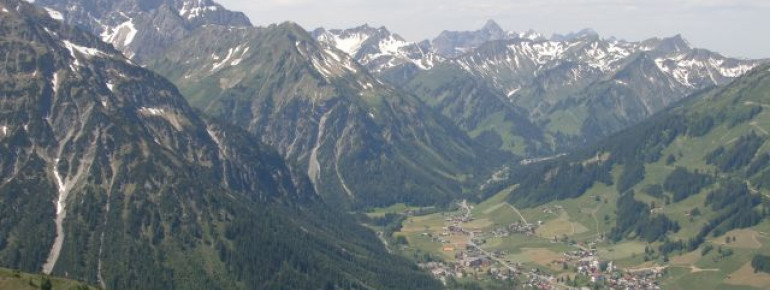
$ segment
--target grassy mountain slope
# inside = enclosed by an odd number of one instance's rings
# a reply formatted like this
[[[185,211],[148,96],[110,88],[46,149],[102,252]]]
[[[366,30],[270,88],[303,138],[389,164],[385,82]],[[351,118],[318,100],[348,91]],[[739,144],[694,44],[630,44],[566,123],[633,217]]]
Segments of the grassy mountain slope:
[[[770,226],[770,189],[767,185],[770,175],[770,115],[767,110],[770,99],[770,65],[757,68],[724,87],[711,89],[689,97],[671,108],[584,150],[556,159],[515,167],[507,180],[486,187],[488,199],[475,208],[479,219],[494,222],[496,227],[524,218],[543,222],[536,232],[543,241],[539,242],[521,238],[512,238],[510,244],[495,240],[489,241],[489,249],[521,250],[520,242],[531,248],[559,248],[546,241],[555,238],[579,242],[578,246],[595,243],[600,257],[626,268],[639,269],[661,266],[666,267],[668,273],[662,279],[664,289],[766,289],[770,284],[770,275],[753,270],[762,265],[762,256],[769,253],[767,230]],[[504,210],[506,203],[519,208],[514,211]]]
[[[416,75],[406,87],[430,106],[434,108],[455,122],[458,127],[469,132],[469,135],[487,146],[508,150],[520,156],[536,156],[550,153],[553,147],[552,140],[548,139],[541,129],[530,121],[528,114],[521,108],[504,100],[497,91],[471,75],[448,64],[441,64],[430,70]]]
[[[529,208],[559,204],[568,207],[587,202],[587,196],[605,201],[607,210],[588,212],[596,222],[597,234],[604,234],[612,241],[640,241],[648,244],[651,251],[635,258],[636,263],[666,256],[662,264],[677,267],[690,266],[675,256],[686,253],[694,265],[718,269],[718,273],[707,279],[710,289],[742,284],[729,278],[732,272],[738,273],[757,254],[770,250],[763,246],[762,230],[767,227],[770,211],[770,161],[770,115],[767,110],[770,99],[770,66],[760,66],[728,85],[694,95],[673,107],[586,150],[556,160],[522,166],[514,170],[509,180],[490,190],[490,194],[515,183],[519,186],[507,199],[510,203]],[[725,244],[724,240],[735,235],[759,241],[758,247]],[[689,274],[675,270],[673,278],[686,280]],[[673,289],[689,284],[671,281]],[[706,254],[720,245],[719,254]],[[598,222],[598,213],[604,215],[604,223]],[[571,215],[583,216],[582,209]],[[721,252],[725,246],[733,250]]]
[[[71,280],[60,278],[45,276],[45,275],[25,273],[18,271],[8,269],[0,268],[0,289],[8,289],[29,290],[42,289],[48,285],[50,285],[52,289],[75,290],[80,290],[99,289],[83,283]]]

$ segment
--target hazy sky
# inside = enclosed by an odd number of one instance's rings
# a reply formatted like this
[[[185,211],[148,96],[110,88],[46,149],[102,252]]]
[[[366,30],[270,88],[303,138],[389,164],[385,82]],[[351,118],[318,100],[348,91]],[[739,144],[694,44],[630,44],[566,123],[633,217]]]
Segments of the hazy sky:
[[[479,28],[489,19],[495,19],[505,30],[520,31],[532,29],[549,36],[553,33],[566,33],[592,27],[604,37],[614,36],[629,40],[639,40],[657,36],[670,36],[680,33],[694,46],[710,49],[733,57],[770,58],[770,0],[462,0],[217,0],[229,9],[245,12],[256,26],[292,20],[309,30],[319,27],[332,28],[348,28],[367,23],[373,26],[384,26],[411,41],[418,41],[434,37],[444,30],[474,30]]]

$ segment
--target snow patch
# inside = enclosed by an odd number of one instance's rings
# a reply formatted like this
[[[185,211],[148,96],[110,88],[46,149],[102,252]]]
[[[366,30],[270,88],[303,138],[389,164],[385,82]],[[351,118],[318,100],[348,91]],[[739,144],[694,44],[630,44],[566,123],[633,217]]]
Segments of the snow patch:
[[[114,92],[114,86],[116,85],[112,84],[114,83],[109,82],[105,83],[105,84],[110,91]]]
[[[7,136],[8,134],[8,126],[4,126],[6,125],[0,127],[0,128],[2,132],[3,136]]]
[[[528,52],[535,56],[536,61],[540,64],[544,64],[555,59],[560,58],[565,51],[565,47],[562,43],[550,42],[543,42],[531,46],[531,48]]]
[[[242,62],[242,58],[238,58],[240,59],[236,59],[232,61],[230,65],[232,66],[236,66],[240,64]]]
[[[209,128],[207,128],[207,131],[210,136],[215,143],[221,148],[221,143],[219,139],[213,131]]]
[[[139,112],[143,114],[157,116],[163,115],[165,112],[165,110],[160,108],[153,108],[143,107],[139,109]]]
[[[317,40],[322,43],[335,47],[341,51],[355,58],[361,65],[368,66],[371,72],[381,72],[386,69],[406,64],[412,64],[421,70],[428,70],[435,66],[435,63],[443,61],[435,54],[431,52],[426,53],[417,44],[405,41],[396,35],[381,35],[375,36],[365,32],[334,31],[330,31],[317,36]],[[357,56],[361,51],[363,45],[368,42],[372,42],[373,37],[380,37],[372,51],[364,55]]]
[[[521,39],[524,39],[534,41],[546,38],[544,36],[544,35],[538,33],[532,30],[528,30],[530,31],[519,33],[508,33],[514,37],[517,37]]]
[[[230,48],[228,51],[227,56],[221,61],[213,64],[212,70],[210,71],[216,71],[229,61],[233,54],[233,48]],[[219,59],[219,57],[215,58],[218,59]]]
[[[7,13],[9,13],[9,9],[8,11],[5,7],[2,7],[2,12]]]
[[[738,66],[730,67],[720,67],[719,70],[720,74],[721,74],[726,77],[732,78],[736,78],[746,73],[752,69],[754,68],[754,66],[748,65],[736,65]]]
[[[52,88],[55,95],[58,91],[59,87],[59,74],[60,73],[56,72],[53,74],[52,81]]]
[[[311,62],[317,71],[323,75],[327,79],[340,76],[350,72],[358,72],[352,59],[346,56],[341,56],[330,50],[325,50],[320,53],[316,54],[311,57]]]
[[[746,73],[756,66],[752,64],[742,63],[726,64],[725,59],[717,57],[717,58],[712,57],[708,59],[700,59],[687,54],[679,54],[666,57],[658,58],[654,60],[657,67],[664,73],[675,79],[679,83],[688,87],[694,87],[693,81],[697,81],[705,77],[709,78],[711,82],[718,85],[717,80],[714,75],[715,73],[726,78],[736,78]]]
[[[250,47],[246,47],[242,53],[240,57],[234,60],[229,64],[232,66],[238,66],[243,60],[250,49]]]
[[[400,49],[407,46],[412,44],[396,38],[390,35],[388,38],[381,40],[378,46],[381,52],[382,53],[394,55],[399,53]]]
[[[335,76],[321,63],[323,62],[318,60],[320,59],[314,57],[311,61],[316,70],[320,73],[326,78],[330,78]]]
[[[508,92],[507,97],[509,97],[509,98],[516,94],[520,89],[521,91],[521,87],[518,87]]]
[[[119,47],[128,47],[133,41],[138,32],[133,22],[133,19],[129,18],[129,20],[113,28],[108,28],[100,35],[103,41],[114,44]]]
[[[225,148],[219,138],[211,128],[207,127],[207,129],[206,129],[208,133],[214,142],[217,146],[220,152],[220,154],[224,156],[226,151],[225,152]]]
[[[217,71],[223,67],[227,64],[231,66],[235,66],[239,65],[246,56],[250,48],[245,43],[234,48],[230,48],[226,56],[222,60],[217,54],[212,54],[212,58],[217,61],[217,62],[212,65],[211,73]],[[235,55],[239,55],[237,59]]]
[[[50,8],[46,7],[43,9],[45,9],[51,18],[59,21],[63,21],[64,19],[63,15],[60,12]],[[6,9],[5,11],[7,11]]]
[[[71,55],[73,59],[73,65],[76,66],[81,66],[81,65],[77,57],[76,52],[88,57],[99,56],[103,56],[107,54],[97,49],[81,46],[73,43],[67,40],[63,41],[65,47],[69,50]]]
[[[371,36],[360,33],[355,33],[351,35],[345,36],[332,35],[332,39],[334,46],[352,56],[353,55],[357,54],[364,42]]]
[[[219,7],[215,6],[200,6],[202,1],[194,1],[198,3],[195,3],[192,1],[187,1],[179,11],[180,16],[189,20],[199,17],[203,15],[209,11],[217,11]]]

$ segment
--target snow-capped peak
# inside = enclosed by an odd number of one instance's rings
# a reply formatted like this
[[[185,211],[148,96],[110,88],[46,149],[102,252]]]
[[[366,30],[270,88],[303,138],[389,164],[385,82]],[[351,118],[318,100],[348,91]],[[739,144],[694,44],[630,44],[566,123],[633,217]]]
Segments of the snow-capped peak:
[[[508,38],[513,39],[521,39],[535,41],[539,41],[546,40],[545,36],[531,29],[524,32],[508,32]]]
[[[429,47],[423,47],[418,43],[410,42],[384,28],[373,28],[367,25],[344,30],[330,30],[318,29],[313,32],[314,37],[320,42],[335,47],[353,57],[360,63],[366,66],[373,72],[381,72],[389,68],[405,65],[413,65],[419,69],[425,70],[431,68],[437,63],[444,60],[432,52]]]
[[[718,54],[704,50],[691,48],[685,39],[679,35],[663,39],[652,39],[640,42],[630,42],[614,39],[601,39],[598,34],[590,30],[565,35],[556,35],[549,40],[536,37],[533,33],[518,34],[510,33],[511,40],[490,42],[470,53],[450,61],[469,73],[487,81],[502,92],[514,92],[507,95],[515,95],[518,89],[529,84],[541,76],[552,77],[558,75],[559,81],[568,85],[614,78],[617,73],[638,60],[650,64],[668,77],[669,81],[657,80],[661,82],[670,83],[673,91],[686,91],[725,83],[747,72],[760,63],[755,61],[745,61],[726,58]],[[625,80],[621,80],[618,84],[630,84]],[[535,37],[522,37],[529,34]]]
[[[179,15],[184,18],[190,20],[199,17],[203,15],[209,11],[216,11],[220,9],[220,7],[209,1],[205,0],[189,0],[182,3],[181,8],[179,8]]]

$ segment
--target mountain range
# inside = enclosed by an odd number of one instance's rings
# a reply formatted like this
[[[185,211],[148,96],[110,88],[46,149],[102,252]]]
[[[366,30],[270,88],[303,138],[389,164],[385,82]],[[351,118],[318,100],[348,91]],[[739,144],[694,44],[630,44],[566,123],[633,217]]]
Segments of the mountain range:
[[[457,201],[471,213],[467,201],[498,200],[494,212],[507,202],[523,221],[524,217],[513,205],[529,209],[573,202],[590,194],[606,204],[604,225],[591,213],[599,238],[646,243],[662,255],[691,252],[710,240],[739,228],[755,227],[770,215],[763,196],[770,188],[768,133],[768,60],[736,59],[690,45],[682,36],[634,41],[604,38],[591,29],[548,37],[533,31],[511,32],[490,21],[477,31],[445,31],[432,40],[412,43],[383,27],[308,30],[292,22],[255,27],[243,13],[230,11],[211,0],[36,0],[0,0],[0,119],[0,266],[57,275],[108,288],[306,289],[310,288],[433,289],[443,286],[411,262],[439,262],[442,255],[411,250],[413,238],[398,240],[390,234],[408,225],[406,215],[457,208]],[[404,203],[407,213],[367,215],[361,213]],[[411,235],[424,230],[409,228]]]
[[[405,260],[388,254],[374,234],[326,205],[314,190],[304,172],[288,168],[279,154],[239,128],[203,117],[190,106],[172,83],[152,72],[135,65],[122,54],[93,35],[49,17],[49,13],[23,1],[3,0],[0,4],[0,52],[3,56],[1,83],[3,97],[0,104],[0,264],[20,270],[67,276],[106,288],[198,288],[227,289],[339,287],[350,288],[438,288],[438,284]]]
[[[53,17],[100,36],[104,41],[112,44],[129,58],[140,63],[164,51],[167,47],[183,38],[191,31],[199,27],[212,24],[239,27],[252,26],[249,20],[242,12],[233,12],[210,0],[164,0],[160,1],[134,0],[123,1],[39,0],[34,3],[45,7]]]
[[[472,137],[498,148],[526,156],[543,156],[591,143],[645,119],[681,99],[702,89],[725,84],[766,60],[745,60],[729,58],[707,50],[693,48],[679,35],[664,39],[654,38],[638,42],[602,38],[590,29],[564,35],[554,35],[550,39],[531,30],[521,33],[505,31],[491,19],[484,27],[476,31],[445,31],[431,41],[411,44],[384,28],[374,29],[366,26],[345,30],[330,30],[318,29],[313,33],[317,40],[347,52],[383,80],[414,93],[426,103],[441,112]]]

